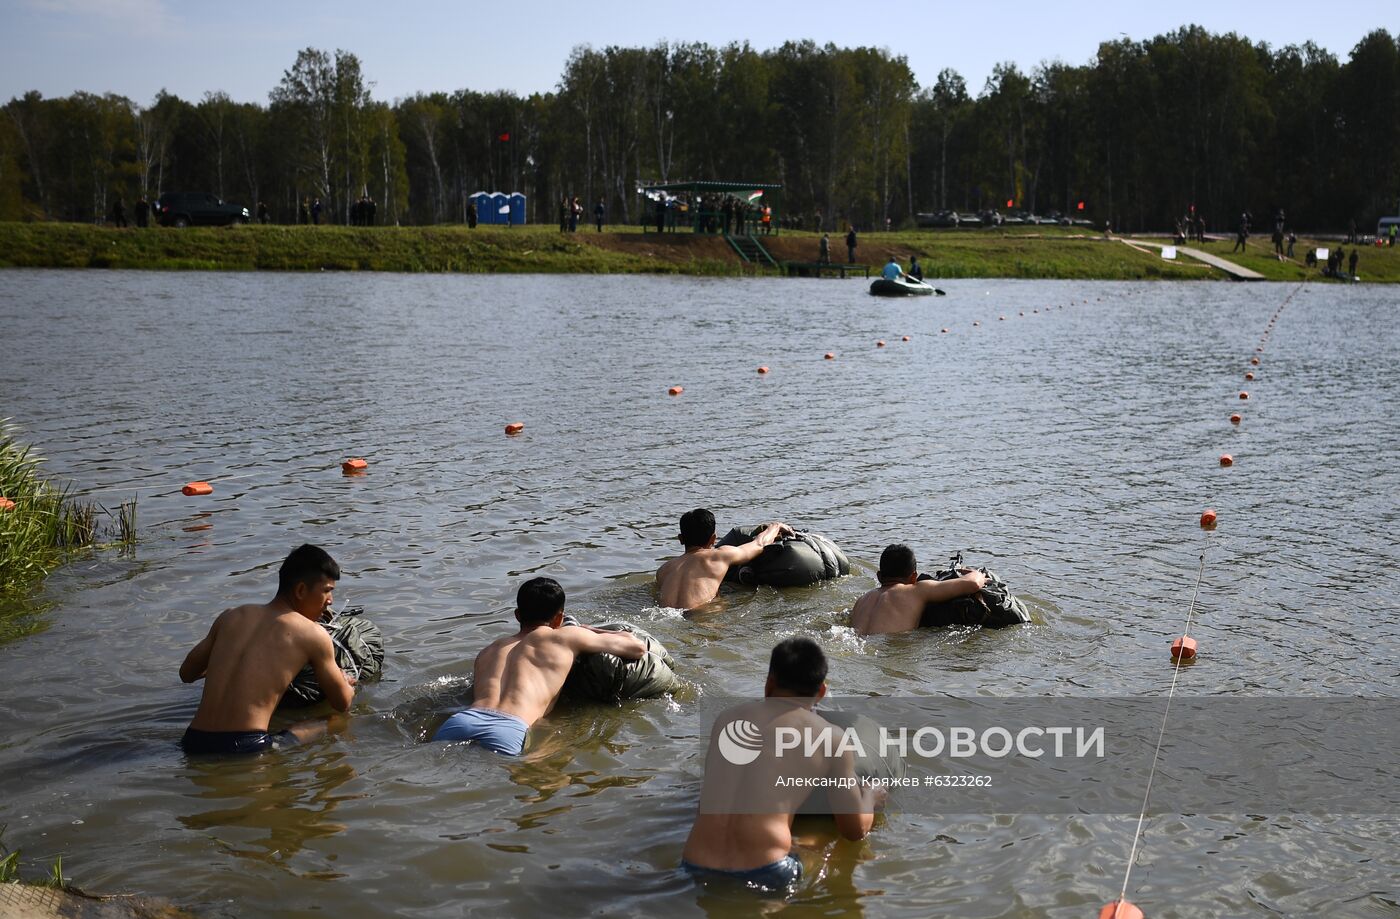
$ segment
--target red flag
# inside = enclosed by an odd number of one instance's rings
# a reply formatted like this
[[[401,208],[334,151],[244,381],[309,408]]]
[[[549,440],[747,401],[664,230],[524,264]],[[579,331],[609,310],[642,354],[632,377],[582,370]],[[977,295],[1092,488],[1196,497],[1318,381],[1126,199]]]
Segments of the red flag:
[[[1010,208],[1014,207],[1014,199],[1008,199],[1006,202],[1006,208]]]
[[[504,142],[510,141],[510,135],[507,131],[498,135],[498,140]]]
[[[1077,210],[1082,211],[1085,209],[1085,205],[1082,200],[1077,203]]]

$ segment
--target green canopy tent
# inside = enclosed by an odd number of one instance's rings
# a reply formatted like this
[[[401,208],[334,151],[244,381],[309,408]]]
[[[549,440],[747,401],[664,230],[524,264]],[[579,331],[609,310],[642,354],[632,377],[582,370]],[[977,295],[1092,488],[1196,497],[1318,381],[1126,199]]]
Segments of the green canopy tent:
[[[638,192],[645,200],[641,210],[643,228],[657,229],[659,225],[672,230],[686,226],[696,233],[709,232],[719,233],[724,230],[723,203],[726,198],[734,198],[753,209],[743,227],[730,226],[729,235],[756,235],[763,232],[759,217],[762,207],[770,208],[769,234],[778,235],[780,224],[782,184],[726,181],[687,181],[639,185]]]

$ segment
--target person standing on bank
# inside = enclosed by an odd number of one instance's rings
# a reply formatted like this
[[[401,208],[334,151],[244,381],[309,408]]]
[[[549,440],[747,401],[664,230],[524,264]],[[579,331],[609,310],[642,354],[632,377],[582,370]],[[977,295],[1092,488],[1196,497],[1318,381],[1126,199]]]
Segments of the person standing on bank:
[[[824,232],[820,240],[819,253],[819,264],[825,265],[830,264],[830,243],[829,234]]]
[[[605,208],[604,199],[600,197],[594,208],[594,216],[596,231],[601,234],[605,220]]]
[[[858,243],[858,237],[853,224],[846,235],[846,244],[848,251],[848,264],[855,264],[855,259],[856,250]]]

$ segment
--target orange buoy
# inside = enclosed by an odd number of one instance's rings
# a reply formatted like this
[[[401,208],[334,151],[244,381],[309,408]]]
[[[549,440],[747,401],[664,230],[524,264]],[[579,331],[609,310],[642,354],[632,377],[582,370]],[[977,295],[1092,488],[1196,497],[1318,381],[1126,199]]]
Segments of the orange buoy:
[[[1230,422],[1237,425],[1241,423],[1242,417],[1239,413],[1235,413],[1230,416]]]
[[[769,373],[769,368],[765,365],[757,367],[757,373],[761,374],[765,374]]]
[[[1003,315],[998,317],[999,321],[1005,321],[1006,317]]]
[[[946,328],[941,328],[940,331],[942,333],[948,333],[949,329],[945,327]]]
[[[902,337],[902,341],[907,342],[911,340],[909,335],[905,335]]]
[[[682,386],[673,386],[668,389],[668,395],[674,396],[682,394],[684,390]]]
[[[975,321],[971,324],[975,327],[981,326],[979,321]]]
[[[883,340],[877,340],[876,346],[882,348],[886,346],[886,342]]]
[[[203,496],[212,494],[213,489],[210,483],[203,481],[195,481],[187,484],[181,489],[183,495],[188,496]]]
[[[1256,352],[1263,352],[1263,348],[1262,346],[1256,348]]]
[[[835,354],[831,352],[827,352],[823,355],[825,360],[835,360]]]
[[[1239,394],[1239,399],[1246,400],[1250,397],[1247,391],[1241,391]]]
[[[362,458],[352,458],[342,463],[342,471],[346,474],[356,474],[363,473],[367,468],[367,461]]]
[[[1252,357],[1251,360],[1251,364],[1256,366],[1260,364],[1260,361],[1258,357]]]
[[[1231,454],[1227,453],[1222,453],[1219,459],[1220,465],[1223,467],[1233,466],[1233,458]]]
[[[1248,381],[1252,381],[1255,377],[1254,373],[1248,371],[1245,375],[1245,379]]]
[[[0,496],[0,511],[8,511],[14,509],[15,505],[15,502],[7,497]]]
[[[519,422],[507,423],[504,428],[505,432],[508,436],[513,436],[522,432],[524,428],[524,424]]]
[[[1217,520],[1217,514],[1215,510],[1208,508],[1201,514],[1200,521],[1201,528],[1213,529]]]
[[[1126,900],[1117,900],[1105,905],[1099,913],[1098,919],[1145,919],[1144,915],[1138,907]]]
[[[1193,638],[1184,635],[1175,640],[1171,646],[1171,655],[1173,659],[1179,659],[1182,661],[1188,661],[1194,659],[1197,653],[1197,643]]]

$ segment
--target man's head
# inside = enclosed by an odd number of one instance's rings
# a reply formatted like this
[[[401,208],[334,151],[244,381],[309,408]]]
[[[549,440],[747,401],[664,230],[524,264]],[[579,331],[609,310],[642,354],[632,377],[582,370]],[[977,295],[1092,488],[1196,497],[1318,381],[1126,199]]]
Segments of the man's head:
[[[550,624],[557,627],[562,618],[565,601],[565,593],[557,581],[548,577],[536,577],[524,582],[518,590],[515,615],[521,626],[531,626],[543,624]]]
[[[682,515],[680,519],[680,533],[678,538],[687,549],[705,547],[711,544],[715,536],[715,518],[709,510],[701,508],[697,508]]]
[[[765,696],[782,695],[816,699],[823,697],[826,691],[827,660],[821,648],[811,639],[803,637],[792,637],[781,642],[773,649],[770,659],[770,667],[765,687]]]
[[[902,544],[893,544],[886,547],[881,556],[877,577],[881,584],[887,586],[893,584],[910,582],[916,577],[916,561],[912,549]]]
[[[310,544],[304,544],[290,552],[279,569],[278,597],[284,600],[296,611],[309,618],[318,619],[331,605],[335,583],[342,577],[340,567],[325,550]]]

